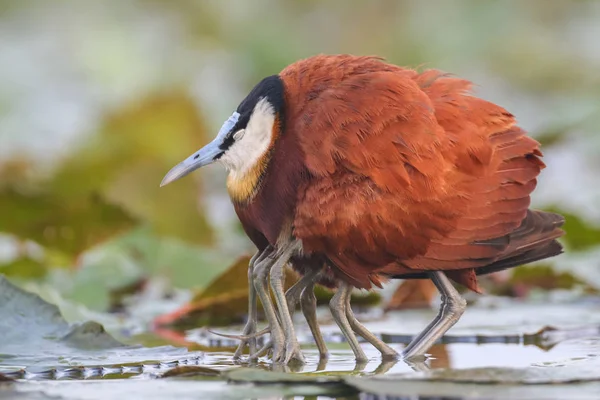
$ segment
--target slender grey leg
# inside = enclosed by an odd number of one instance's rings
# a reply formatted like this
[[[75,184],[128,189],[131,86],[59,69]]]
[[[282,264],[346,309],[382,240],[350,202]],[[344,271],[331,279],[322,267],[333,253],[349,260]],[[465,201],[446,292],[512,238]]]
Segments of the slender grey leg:
[[[271,338],[263,347],[256,352],[249,355],[249,361],[256,361],[258,358],[263,356],[267,354],[269,350],[273,348],[273,341]]]
[[[346,315],[350,325],[355,333],[361,336],[370,343],[381,352],[383,359],[396,359],[400,356],[397,352],[376,336],[357,320],[352,310],[350,302],[351,297],[352,296],[348,295],[346,305]]]
[[[315,371],[323,371],[325,370],[327,366],[328,358],[320,358],[319,360]]]
[[[263,260],[268,256],[273,249],[269,247],[260,252],[260,251],[254,254],[249,263],[248,273],[249,285],[249,306],[248,321],[241,335],[232,335],[219,333],[209,330],[213,334],[224,337],[241,340],[241,342],[238,346],[234,355],[234,359],[239,359],[246,344],[249,344],[250,350],[250,354],[256,352],[256,338],[270,331],[267,329],[256,333],[257,315],[256,293],[253,281],[253,277],[254,265]]]
[[[319,271],[312,272],[312,271],[305,275],[292,286],[288,290],[285,294],[286,301],[291,318],[294,313],[301,296],[304,290],[309,283],[318,278]],[[272,341],[268,341],[257,353],[254,357],[259,357],[266,353],[272,346]],[[255,334],[256,337],[268,330],[268,328]],[[243,339],[243,336],[233,336],[234,339]]]
[[[261,256],[262,254],[259,250],[250,260],[248,269],[249,293],[248,302],[249,300],[248,320],[243,330],[242,335],[251,335],[255,333],[257,321],[257,308],[256,293],[253,282],[254,265]],[[251,354],[256,352],[256,337],[246,339],[242,339],[233,356],[234,360],[240,358],[247,343]]]
[[[365,363],[368,359],[359,344],[355,334],[354,334],[347,318],[346,306],[347,302],[347,297],[349,297],[353,287],[344,282],[342,282],[337,291],[330,301],[330,309],[334,319],[340,328],[355,355],[356,361],[359,363]]]
[[[276,301],[279,313],[285,336],[285,355],[284,362],[287,363],[293,359],[304,364],[304,357],[300,348],[295,332],[294,326],[288,306],[284,289],[284,284],[285,274],[284,268],[292,255],[298,248],[298,242],[293,242],[282,249],[278,254],[277,260],[271,270],[270,282]]]
[[[327,359],[329,356],[327,347],[318,324],[316,313],[316,298],[314,294],[314,288],[315,282],[318,278],[318,274],[316,274],[312,281],[304,289],[301,296],[301,305],[303,314],[309,326],[319,352],[320,359]]]
[[[273,343],[273,361],[277,362],[282,361],[284,355],[283,351],[284,337],[283,331],[279,323],[276,312],[273,305],[268,288],[268,277],[271,269],[276,260],[270,256],[255,265],[253,277],[254,277],[254,286],[263,306],[265,313],[271,332],[271,340]],[[258,358],[260,352],[251,355],[249,360],[254,360]]]
[[[288,309],[291,315],[293,316],[298,304],[301,300],[301,296],[307,286],[312,282],[318,277],[320,271],[311,271],[304,275],[291,287],[286,291],[285,295]]]
[[[466,302],[455,289],[450,281],[444,273],[440,271],[435,271],[430,273],[431,279],[441,294],[442,303],[437,317],[428,326],[424,331],[411,341],[411,342],[404,350],[402,355],[404,359],[414,357],[423,354],[457,322],[464,312],[466,308]]]

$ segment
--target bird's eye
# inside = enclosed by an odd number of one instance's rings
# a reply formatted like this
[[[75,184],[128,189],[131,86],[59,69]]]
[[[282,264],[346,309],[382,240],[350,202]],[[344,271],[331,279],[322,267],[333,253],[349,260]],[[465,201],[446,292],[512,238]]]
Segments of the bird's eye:
[[[238,140],[242,138],[245,132],[245,129],[239,129],[233,136],[234,140]]]

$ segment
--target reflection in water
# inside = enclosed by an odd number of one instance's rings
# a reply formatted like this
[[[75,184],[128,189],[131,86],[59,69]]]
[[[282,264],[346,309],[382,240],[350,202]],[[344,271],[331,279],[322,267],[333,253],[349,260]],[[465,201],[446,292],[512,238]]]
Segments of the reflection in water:
[[[429,366],[426,365],[425,361],[415,360],[410,362],[399,360],[381,360],[380,364],[372,372],[366,371],[366,367],[370,364],[368,361],[364,362],[358,362],[354,360],[354,367],[349,375],[377,375],[384,374],[391,370],[396,364],[404,362],[412,368],[419,368],[419,370],[429,370]],[[270,368],[256,363],[246,363],[242,362],[239,364],[248,367],[254,367],[277,372],[295,373],[310,372],[306,370],[312,369],[310,365],[274,363],[270,364]],[[333,369],[327,369],[328,361],[327,359],[320,359],[314,372],[324,372],[331,373]]]
[[[333,348],[329,360],[321,360],[316,348],[305,348],[307,364],[303,365],[291,365],[273,364],[266,358],[261,358],[258,362],[250,363],[244,360],[233,362],[233,349],[226,351],[209,351],[197,358],[169,362],[120,365],[96,367],[90,366],[33,367],[25,369],[0,371],[10,377],[20,379],[53,380],[76,379],[121,379],[137,375],[160,376],[168,371],[178,368],[184,371],[188,368],[193,372],[199,369],[214,372],[225,370],[235,366],[249,367],[269,371],[293,373],[317,373],[325,375],[345,375],[368,376],[399,373],[423,372],[444,369],[460,369],[478,367],[508,367],[515,368],[536,366],[545,368],[579,363],[583,360],[600,356],[600,337],[596,336],[588,339],[572,339],[559,344],[550,351],[545,351],[533,346],[516,345],[494,344],[479,345],[473,344],[437,345],[432,348],[430,356],[420,359],[387,361],[382,361],[377,351],[364,347],[369,358],[368,363],[356,363],[350,349]]]
[[[391,370],[398,362],[403,362],[399,360],[382,360],[381,364],[373,371],[374,376],[375,375],[384,374]]]
[[[172,344],[206,352],[201,364],[218,369],[225,369],[236,365],[283,372],[359,375],[374,375],[443,369],[458,369],[476,367],[523,367],[551,362],[561,359],[569,359],[575,354],[600,354],[599,348],[590,348],[585,338],[598,337],[600,332],[597,325],[590,325],[586,327],[563,329],[558,330],[547,328],[539,330],[534,334],[518,335],[511,334],[465,335],[450,335],[431,348],[427,358],[420,360],[382,362],[379,352],[366,343],[361,344],[369,359],[366,363],[357,364],[347,344],[332,334],[326,335],[331,357],[327,360],[321,359],[317,350],[310,341],[310,337],[301,339],[306,360],[305,365],[273,365],[267,357],[260,358],[257,363],[249,364],[245,358],[239,361],[234,361],[232,356],[238,341],[225,338],[216,339],[204,329],[182,332],[163,330],[156,332],[163,340],[142,340],[144,344],[160,345]],[[412,335],[381,335],[386,341],[401,354],[404,345],[411,340]]]
[[[430,354],[429,360],[430,362],[430,366],[432,369],[441,368],[449,368],[451,364],[450,356],[448,352],[445,344],[436,344],[429,350]]]

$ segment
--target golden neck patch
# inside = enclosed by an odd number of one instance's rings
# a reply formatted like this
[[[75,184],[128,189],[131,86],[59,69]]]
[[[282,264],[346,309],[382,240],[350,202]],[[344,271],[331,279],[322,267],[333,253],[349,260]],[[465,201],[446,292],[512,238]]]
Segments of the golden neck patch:
[[[260,188],[261,182],[265,174],[270,161],[272,152],[276,141],[279,137],[279,120],[276,118],[272,128],[271,142],[265,152],[245,174],[241,175],[230,172],[227,178],[227,190],[232,200],[237,203],[244,203],[250,201],[256,194]]]
[[[240,177],[232,174],[229,174],[227,178],[227,190],[232,200],[237,203],[243,203],[252,199],[259,189],[261,180],[266,170],[268,163],[268,156],[266,155],[257,161],[256,165],[249,170],[245,175]]]

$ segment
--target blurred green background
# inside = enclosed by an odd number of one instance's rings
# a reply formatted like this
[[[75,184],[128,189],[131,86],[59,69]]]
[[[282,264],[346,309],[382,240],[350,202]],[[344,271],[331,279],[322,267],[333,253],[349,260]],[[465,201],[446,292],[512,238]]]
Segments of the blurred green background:
[[[572,282],[598,289],[600,285],[600,11],[599,1],[530,0],[526,1],[275,1],[142,0],[99,2],[72,0],[38,1],[0,1],[0,271],[21,285],[54,295],[96,311],[117,311],[123,307],[122,293],[173,300],[173,304],[151,306],[151,315],[167,311],[191,296],[190,289],[202,289],[242,255],[252,252],[252,246],[242,233],[225,190],[225,171],[216,165],[160,190],[161,177],[174,165],[208,141],[256,82],[298,59],[319,53],[349,53],[381,56],[398,65],[444,70],[476,82],[476,94],[503,106],[516,115],[521,125],[544,144],[546,168],[532,199],[535,207],[558,210],[567,216],[566,255],[544,263],[541,280],[548,274],[559,276],[544,286],[573,288]]]

